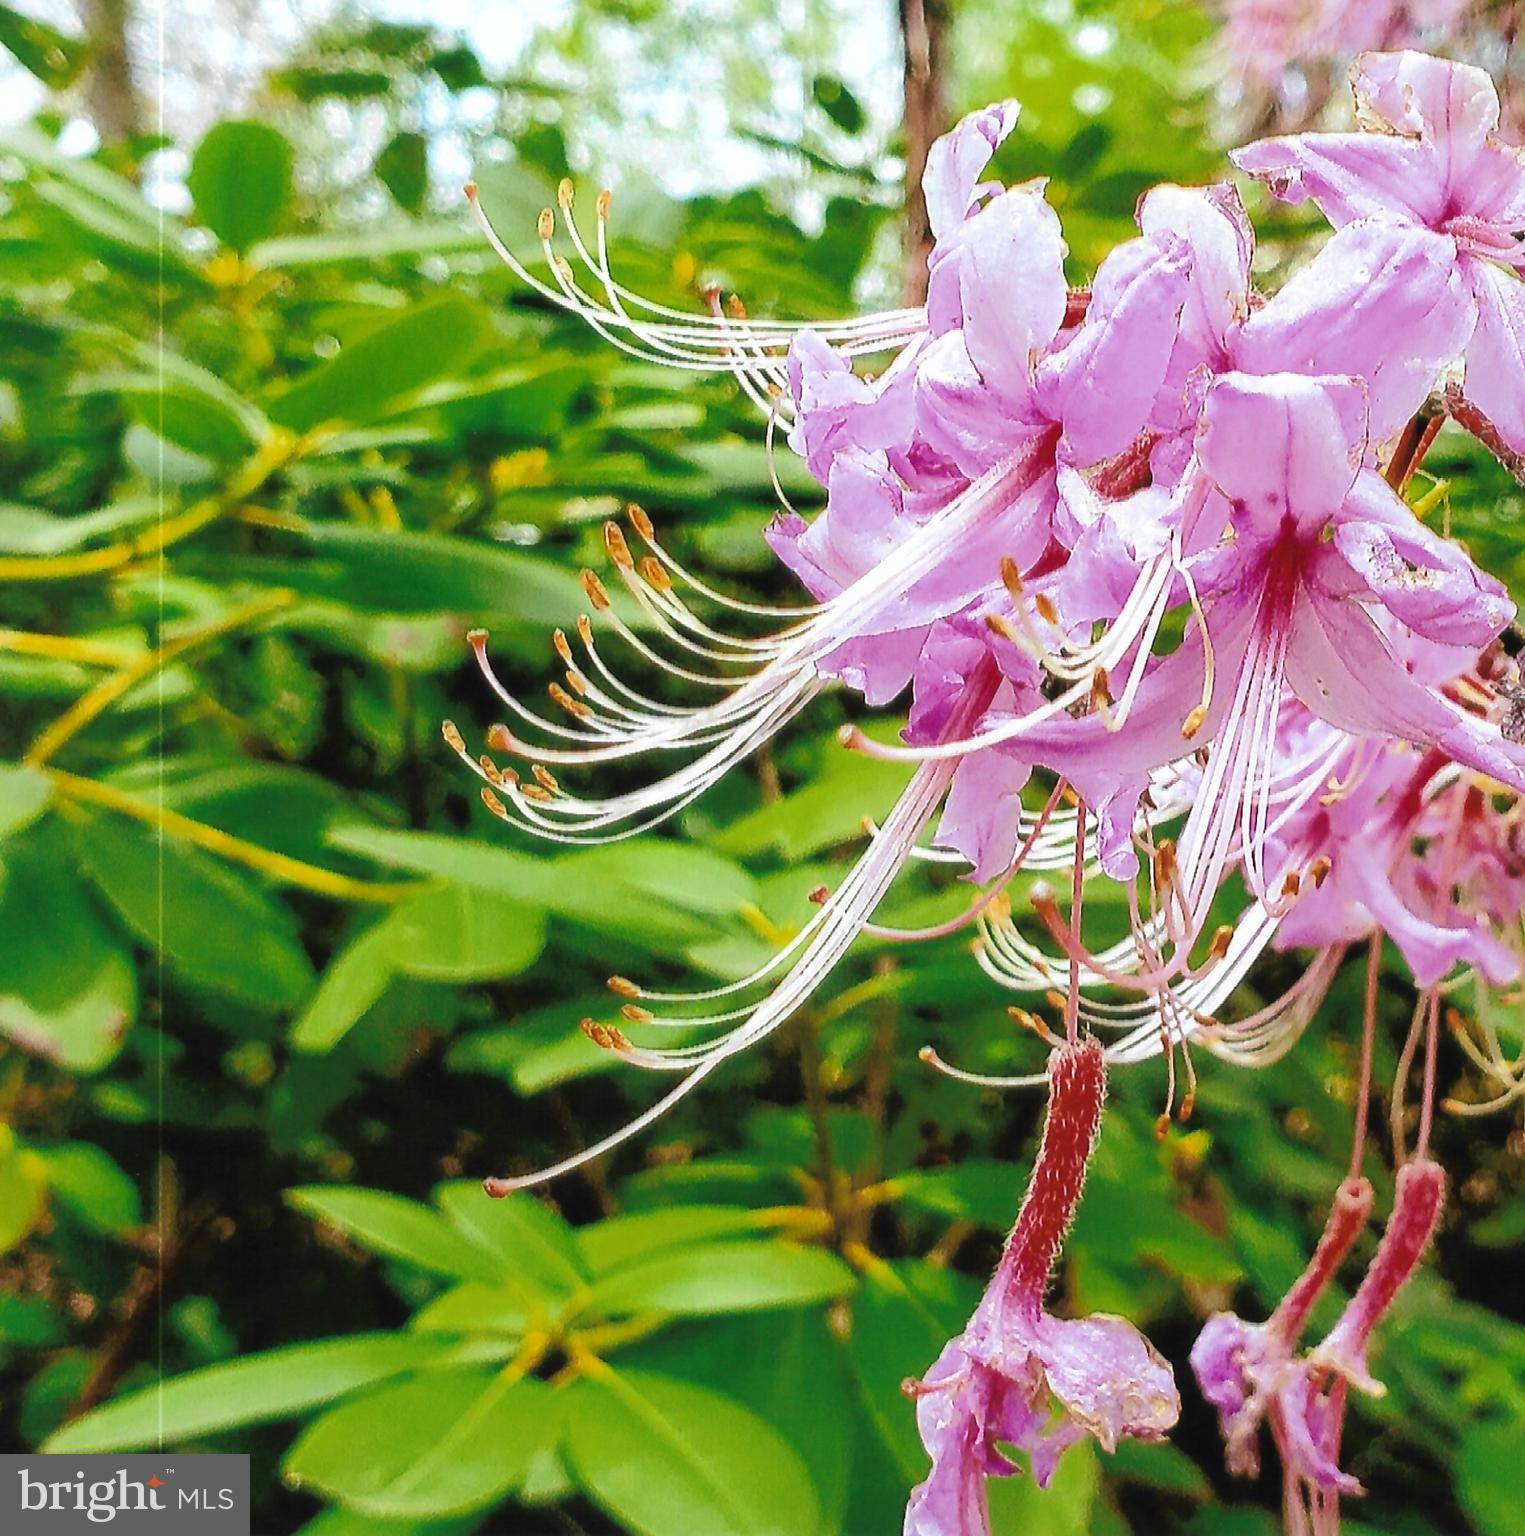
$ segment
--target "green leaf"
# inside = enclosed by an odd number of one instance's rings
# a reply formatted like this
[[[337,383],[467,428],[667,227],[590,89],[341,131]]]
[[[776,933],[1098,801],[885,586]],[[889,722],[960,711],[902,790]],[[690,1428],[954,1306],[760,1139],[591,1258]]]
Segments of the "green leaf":
[[[503,1267],[478,1246],[468,1240],[439,1212],[403,1197],[383,1191],[332,1186],[309,1186],[288,1190],[285,1197],[294,1208],[333,1227],[371,1251],[406,1262],[432,1273],[463,1279],[493,1281],[502,1279]]]
[[[392,137],[377,155],[372,169],[400,206],[412,215],[420,212],[428,192],[427,145],[423,135],[412,132],[400,132]]]
[[[244,876],[195,849],[167,841],[161,843],[137,827],[104,816],[91,821],[77,840],[81,865],[127,927],[143,941],[161,953],[188,983],[263,1009],[284,1010],[297,1007],[313,985],[313,973],[289,911]]]
[[[0,44],[27,70],[51,90],[63,90],[75,80],[90,58],[90,48],[83,40],[69,37],[42,21],[21,14],[8,6],[0,6]]]
[[[384,992],[395,973],[389,919],[370,926],[337,954],[324,974],[314,995],[294,1024],[288,1039],[295,1050],[318,1053],[328,1051],[359,1021]]]
[[[655,1373],[605,1371],[572,1386],[564,1447],[575,1478],[597,1503],[642,1536],[794,1536],[816,1529],[820,1507],[803,1462],[770,1425],[753,1412],[713,1391]]]
[[[366,423],[377,419],[400,400],[470,361],[491,334],[491,318],[479,302],[449,294],[415,305],[343,348],[334,359],[317,367],[269,403],[271,419],[295,431],[307,431],[326,422]]]
[[[482,1332],[503,1334],[515,1338],[522,1336],[528,1324],[529,1312],[521,1292],[517,1293],[507,1285],[491,1285],[476,1281],[464,1281],[450,1287],[428,1303],[411,1317],[408,1326],[413,1331],[458,1335]]]
[[[527,1281],[541,1292],[561,1293],[581,1286],[588,1278],[571,1228],[553,1208],[525,1191],[499,1199],[488,1198],[479,1182],[463,1180],[443,1184],[434,1191],[434,1198],[453,1226],[493,1260],[497,1272],[515,1282]]]
[[[0,1253],[4,1253],[27,1235],[44,1212],[45,1167],[36,1154],[20,1143],[9,1126],[0,1122]]]
[[[693,1315],[709,1315],[815,1304],[849,1293],[855,1284],[852,1272],[836,1255],[822,1248],[797,1246],[780,1240],[742,1239],[654,1254],[614,1270],[595,1285],[587,1303],[588,1310],[620,1315],[648,1311]]]
[[[480,232],[465,222],[445,222],[306,235],[289,236],[263,242],[247,253],[252,266],[262,269],[316,269],[353,263],[367,265],[392,259],[480,255],[485,245]]]
[[[368,1385],[451,1358],[452,1340],[401,1333],[370,1333],[289,1346],[208,1367],[119,1397],[62,1428],[42,1448],[50,1452],[85,1453],[156,1445],[161,1433],[166,1443],[177,1443],[236,1426],[285,1418]]]
[[[591,1271],[599,1275],[666,1249],[727,1237],[755,1234],[764,1223],[756,1210],[742,1206],[696,1205],[618,1215],[576,1230],[577,1244]]]
[[[420,979],[459,982],[487,981],[518,974],[534,963],[544,948],[546,933],[542,912],[499,893],[446,884],[405,899],[385,923],[384,943],[397,970]]]
[[[875,1265],[866,1276],[854,1301],[849,1356],[862,1390],[862,1400],[908,1487],[925,1476],[929,1465],[917,1431],[915,1419],[899,1389],[905,1379],[920,1379],[937,1359],[948,1338],[963,1328],[973,1304],[969,1284],[960,1277],[930,1270],[926,1265]]]
[[[1456,1465],[1457,1496],[1480,1536],[1513,1536],[1519,1525],[1518,1459],[1524,1422],[1517,1420],[1491,1420],[1468,1425],[1462,1434]]]
[[[37,819],[51,802],[53,794],[52,780],[38,770],[17,763],[2,763],[0,767],[0,837],[9,836],[23,829]]]
[[[122,1232],[138,1225],[143,1218],[136,1184],[107,1152],[88,1142],[71,1142],[33,1148],[43,1167],[51,1196],[69,1208],[77,1218],[103,1231]]]
[[[22,1047],[77,1072],[96,1072],[117,1053],[138,1008],[134,968],[94,909],[68,858],[68,838],[53,823],[43,823],[7,847],[0,893],[0,1009],[0,1032]]]
[[[1064,1451],[1052,1480],[1047,1489],[1040,1489],[1031,1476],[1021,1474],[988,1480],[992,1536],[1092,1536],[1100,1478],[1097,1453],[1090,1441],[1083,1441]]]
[[[241,253],[272,234],[279,225],[291,190],[292,148],[280,133],[266,124],[250,121],[223,121],[212,128],[202,140],[194,156],[187,182],[199,216],[224,244]]]
[[[468,1368],[433,1372],[382,1387],[327,1411],[306,1429],[283,1461],[284,1478],[290,1486],[314,1489],[357,1511],[384,1517],[414,1517],[464,1514],[497,1503],[520,1483],[537,1446],[536,1431],[545,1416],[549,1390],[542,1382]]]

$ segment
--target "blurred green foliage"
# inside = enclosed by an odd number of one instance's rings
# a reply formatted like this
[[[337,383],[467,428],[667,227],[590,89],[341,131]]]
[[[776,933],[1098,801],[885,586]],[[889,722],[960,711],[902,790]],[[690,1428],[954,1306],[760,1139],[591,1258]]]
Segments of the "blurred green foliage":
[[[650,1102],[654,1087],[587,1041],[577,1019],[607,1011],[606,975],[739,977],[792,932],[898,788],[900,772],[835,749],[844,699],[826,699],[767,757],[686,812],[675,834],[562,855],[503,836],[437,734],[447,716],[479,740],[491,714],[463,636],[488,625],[499,666],[533,694],[553,663],[547,628],[575,619],[604,518],[639,499],[684,559],[741,594],[788,592],[757,534],[774,504],[759,427],[731,388],[634,365],[525,293],[487,254],[450,187],[432,186],[416,93],[502,87],[520,128],[482,156],[482,197],[512,246],[535,256],[534,221],[568,167],[557,91],[541,82],[493,82],[459,40],[381,27],[316,40],[272,80],[275,122],[223,121],[193,151],[184,219],[145,203],[123,150],[65,157],[51,115],[0,138],[0,1039],[0,1422],[10,1445],[99,1450],[166,1444],[253,1452],[258,1528],[325,1535],[624,1530],[658,1536],[891,1532],[925,1463],[900,1381],[923,1372],[972,1306],[1019,1196],[1039,1106],[935,1078],[914,1055],[930,1039],[973,1069],[1032,1069],[1040,1059],[957,942],[907,956],[866,940],[809,1013],[618,1158],[549,1192],[488,1203],[476,1178],[556,1158]],[[1348,974],[1295,1054],[1253,1078],[1208,1064],[1195,1123],[1155,1138],[1163,1074],[1146,1066],[1119,1080],[1065,1271],[1063,1304],[1128,1314],[1174,1359],[1188,1405],[1172,1446],[1072,1450],[1047,1496],[1014,1479],[992,1491],[1001,1533],[1272,1533],[1278,1488],[1227,1483],[1211,1418],[1184,1378],[1199,1320],[1228,1303],[1262,1315],[1297,1272],[1344,1165],[1359,981]],[[1442,1131],[1458,1195],[1433,1271],[1403,1299],[1375,1363],[1392,1390],[1355,1414],[1348,1463],[1374,1490],[1351,1530],[1505,1536],[1518,1529],[1510,1452],[1525,1424],[1520,1131],[1465,1122]],[[1024,7],[970,0],[956,36],[963,96],[1020,95],[1029,110],[999,169],[1052,176],[1079,279],[1128,228],[1143,186],[1222,171],[1182,82],[1204,27],[1194,11],[1158,0]],[[614,235],[622,280],[661,301],[690,306],[711,279],[771,313],[839,314],[885,284],[897,196],[863,105],[821,64],[790,174],[823,214],[807,231],[774,189],[674,201],[647,184],[616,189]],[[1445,437],[1432,465],[1451,482],[1444,515],[1521,588],[1514,489]],[[384,143],[337,215],[311,114],[336,97],[387,104]],[[890,920],[924,922],[959,908],[964,892],[922,872],[896,888]],[[0,42],[55,85],[73,54],[6,21]],[[589,8],[582,24],[618,24],[661,29],[659,4]],[[817,491],[784,454],[785,489],[808,509]],[[1383,1016],[1399,1032],[1408,1006],[1395,983]]]

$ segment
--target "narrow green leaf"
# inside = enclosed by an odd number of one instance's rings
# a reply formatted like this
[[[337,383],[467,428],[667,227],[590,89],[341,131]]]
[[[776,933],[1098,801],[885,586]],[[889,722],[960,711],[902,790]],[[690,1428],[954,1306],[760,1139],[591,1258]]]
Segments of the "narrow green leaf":
[[[564,1447],[576,1481],[622,1523],[645,1536],[794,1536],[816,1529],[821,1514],[809,1476],[798,1456],[762,1417],[713,1391],[650,1372],[608,1372],[577,1382],[570,1390]]]
[[[454,369],[463,367],[491,335],[491,318],[480,303],[449,294],[414,306],[345,347],[336,357],[314,369],[269,403],[269,416],[278,423],[298,432],[329,422],[366,423],[384,414],[389,406]]]
[[[577,1229],[577,1244],[590,1269],[598,1275],[667,1249],[734,1236],[754,1235],[763,1224],[757,1210],[741,1206],[711,1205],[680,1205],[668,1209],[622,1214]]]
[[[595,1285],[587,1305],[590,1311],[619,1314],[654,1311],[688,1315],[710,1315],[814,1304],[846,1294],[854,1288],[853,1272],[835,1255],[822,1248],[804,1247],[778,1240],[739,1240],[677,1249],[652,1255],[611,1271]]]
[[[39,771],[17,763],[0,763],[0,837],[9,836],[29,825],[39,817],[51,802],[53,794],[52,781]]]
[[[358,1022],[381,995],[395,973],[388,919],[370,926],[336,955],[319,983],[318,989],[292,1027],[289,1041],[295,1050],[319,1053],[329,1050]]]
[[[289,1486],[314,1489],[355,1510],[382,1517],[425,1517],[468,1513],[497,1503],[521,1482],[536,1446],[536,1427],[544,1419],[549,1388],[535,1379],[512,1379],[500,1373],[468,1368],[433,1372],[381,1387],[329,1410],[306,1428],[285,1459],[282,1470]]]
[[[43,1445],[48,1452],[87,1453],[155,1445],[160,1438],[171,1445],[231,1427],[288,1417],[367,1385],[450,1358],[454,1343],[441,1338],[401,1333],[370,1333],[289,1346],[211,1366],[119,1397],[62,1428]]]
[[[77,839],[79,862],[126,926],[142,940],[163,954],[186,982],[262,1009],[281,1010],[297,1007],[313,984],[312,970],[288,909],[245,877],[195,849],[169,842],[161,844],[144,830],[108,817],[93,819]]]
[[[362,1246],[387,1257],[403,1260],[427,1271],[456,1278],[492,1281],[502,1279],[502,1265],[465,1237],[439,1212],[403,1197],[383,1191],[332,1186],[309,1186],[286,1191],[287,1202],[303,1213],[338,1229]]]
[[[457,885],[445,885],[423,891],[400,904],[386,922],[384,942],[397,971],[425,980],[461,982],[485,981],[518,974],[534,963],[544,948],[546,934],[543,912],[497,892],[468,889]]]

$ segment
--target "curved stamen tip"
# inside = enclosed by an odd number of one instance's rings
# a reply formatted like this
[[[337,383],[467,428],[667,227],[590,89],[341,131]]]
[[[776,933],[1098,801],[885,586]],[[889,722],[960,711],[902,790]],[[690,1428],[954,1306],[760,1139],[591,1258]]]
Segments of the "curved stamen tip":
[[[638,504],[630,503],[626,510],[627,516],[639,535],[644,539],[649,540],[653,539],[655,535],[654,525],[648,514]]]
[[[480,793],[483,804],[494,816],[502,820],[508,820],[508,812],[505,805],[491,787],[483,786]]]
[[[479,202],[479,189],[474,180],[468,180],[462,187],[462,194],[469,203],[475,205]]]
[[[838,728],[837,735],[838,744],[849,750],[860,750],[866,745],[867,739],[863,731],[858,725],[848,722]]]
[[[452,720],[444,719],[440,726],[442,738],[451,749],[458,753],[465,752],[465,744],[463,736]]]
[[[483,628],[474,628],[468,631],[465,638],[469,646],[479,654],[484,651],[489,637],[488,631]]]
[[[629,570],[633,568],[634,563],[624,536],[617,524],[612,521],[606,521],[603,526],[603,536],[606,548],[610,556],[618,567],[624,570]]]
[[[944,1065],[934,1047],[930,1045],[923,1045],[917,1052],[918,1059],[925,1064],[937,1067]]]
[[[558,182],[557,193],[557,202],[565,210],[572,206],[575,196],[575,185],[569,177],[564,177]]]
[[[1181,732],[1183,739],[1189,741],[1195,738],[1205,721],[1207,713],[1206,706],[1199,704],[1188,713],[1183,722]]]
[[[553,236],[555,229],[555,215],[551,209],[547,208],[541,211],[537,219],[537,235],[542,242],[548,242]]]
[[[489,1176],[482,1180],[483,1191],[489,1198],[502,1199],[524,1187],[523,1182],[515,1179]]]
[[[635,998],[641,996],[641,988],[635,983],[620,975],[614,975],[607,978],[606,987],[617,995],[629,998]]]

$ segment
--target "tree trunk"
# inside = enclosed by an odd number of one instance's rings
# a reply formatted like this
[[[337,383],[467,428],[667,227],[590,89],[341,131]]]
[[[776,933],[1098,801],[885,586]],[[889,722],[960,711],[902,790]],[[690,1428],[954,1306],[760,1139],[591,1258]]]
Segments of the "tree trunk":
[[[906,305],[922,304],[927,292],[927,259],[934,244],[921,183],[930,146],[946,127],[945,73],[952,0],[897,0],[904,47],[904,129],[906,172],[906,206],[903,239],[902,293]]]
[[[85,93],[87,112],[102,142],[115,142],[141,135],[144,129],[143,102],[135,85],[128,47],[130,0],[80,0],[81,20],[93,52]]]

